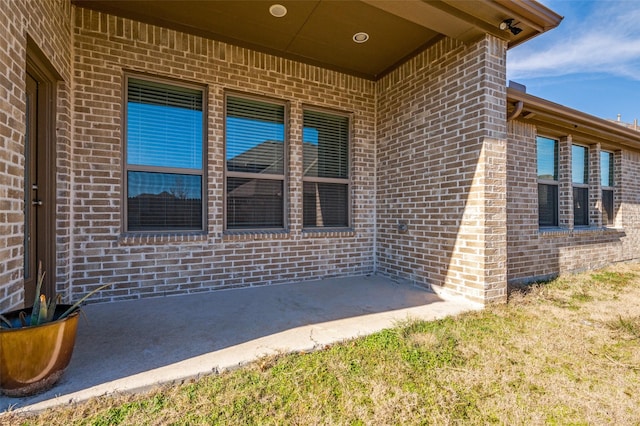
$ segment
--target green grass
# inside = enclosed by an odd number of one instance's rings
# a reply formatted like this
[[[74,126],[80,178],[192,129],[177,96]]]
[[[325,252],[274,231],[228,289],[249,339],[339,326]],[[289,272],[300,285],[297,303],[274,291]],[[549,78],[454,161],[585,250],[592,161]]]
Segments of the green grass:
[[[528,288],[526,293],[513,293],[507,305],[490,306],[482,311],[430,322],[408,322],[366,337],[330,346],[313,353],[296,353],[264,358],[240,369],[206,377],[183,385],[163,387],[148,394],[98,398],[75,406],[59,408],[28,417],[11,412],[0,418],[1,424],[162,425],[232,425],[328,424],[349,425],[394,424],[475,425],[498,424],[523,425],[640,425],[640,270],[640,265],[633,264],[562,278]]]

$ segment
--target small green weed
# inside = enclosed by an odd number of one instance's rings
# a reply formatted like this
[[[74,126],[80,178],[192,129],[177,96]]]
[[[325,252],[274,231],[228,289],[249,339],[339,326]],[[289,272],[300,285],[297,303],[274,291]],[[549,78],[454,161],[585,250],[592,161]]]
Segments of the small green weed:
[[[637,277],[637,274],[628,272],[606,271],[600,271],[591,275],[591,280],[596,283],[606,284],[611,285],[615,287],[626,287],[631,281]]]
[[[608,325],[611,329],[622,332],[630,336],[635,339],[640,339],[640,316],[624,318],[620,315],[617,320],[609,321]]]

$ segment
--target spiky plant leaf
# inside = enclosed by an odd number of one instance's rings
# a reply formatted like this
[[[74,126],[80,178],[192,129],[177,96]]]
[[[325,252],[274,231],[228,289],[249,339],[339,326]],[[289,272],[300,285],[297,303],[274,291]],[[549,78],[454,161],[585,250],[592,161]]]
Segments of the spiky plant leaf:
[[[32,321],[32,325],[40,325],[41,324],[45,323],[48,317],[47,304],[46,296],[43,294],[40,295],[39,312],[37,318],[37,322],[34,324]]]
[[[57,318],[60,320],[66,317],[75,311],[81,304],[83,302],[88,298],[97,292],[105,288],[110,286],[112,284],[106,284],[104,285],[99,287],[90,292],[75,303],[61,315]]]
[[[7,318],[0,314],[0,328],[12,328],[12,324],[11,323]],[[4,324],[4,325],[2,324],[3,322]]]
[[[55,297],[50,299],[48,305],[46,322],[50,322],[54,320],[53,319],[57,305],[61,302],[61,297],[62,296],[58,295]]]
[[[38,267],[38,276],[34,303],[32,308],[31,321],[31,325],[36,325],[40,323],[38,321],[40,313],[41,289],[44,278],[46,273],[42,269],[42,263],[40,260]]]
[[[21,311],[19,315],[19,319],[22,327],[26,327],[28,324],[27,325],[26,315],[24,311]]]

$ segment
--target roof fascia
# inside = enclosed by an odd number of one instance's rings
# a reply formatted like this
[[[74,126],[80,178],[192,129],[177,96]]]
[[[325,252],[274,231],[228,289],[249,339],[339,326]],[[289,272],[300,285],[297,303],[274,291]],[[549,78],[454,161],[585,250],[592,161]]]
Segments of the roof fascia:
[[[593,116],[588,114],[508,87],[507,92],[507,102],[512,105],[523,101],[523,112],[518,119],[525,122],[529,121],[541,129],[547,128],[557,133],[563,133],[567,135],[578,135],[593,142],[610,143],[612,142],[636,149],[640,149],[640,132],[627,128],[616,123]],[[535,114],[531,119],[525,118],[529,112]]]

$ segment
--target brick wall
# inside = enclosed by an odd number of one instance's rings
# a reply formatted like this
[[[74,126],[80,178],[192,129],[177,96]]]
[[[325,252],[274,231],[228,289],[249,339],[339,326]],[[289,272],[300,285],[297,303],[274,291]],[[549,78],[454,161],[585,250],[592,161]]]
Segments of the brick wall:
[[[570,135],[559,138],[560,199],[559,220],[561,226],[557,229],[538,229],[537,171],[536,136],[539,130],[521,120],[515,120],[508,123],[509,133],[507,155],[508,278],[509,282],[527,282],[551,277],[570,272],[600,267],[615,262],[636,259],[640,256],[639,246],[640,240],[640,187],[639,183],[640,153],[620,150],[615,153],[615,227],[607,228],[600,227],[601,222],[599,184],[599,160],[600,144],[588,144]],[[573,223],[573,206],[571,200],[571,174],[570,169],[571,143],[582,143],[590,147],[590,208],[591,226],[587,228],[574,228]],[[545,136],[544,131],[540,129],[541,135]]]
[[[381,80],[378,89],[378,210],[377,267],[379,272],[400,277],[436,290],[462,294],[481,302],[504,300],[506,296],[506,189],[505,44],[489,36],[475,44],[468,46],[450,39],[444,39]],[[398,231],[399,224],[407,224],[407,232]]]
[[[640,206],[640,152],[616,151],[615,229],[572,230],[572,204],[566,194],[560,201],[562,232],[540,232],[537,225],[536,129],[519,120],[506,124],[505,43],[490,36],[468,45],[444,38],[376,83],[206,39],[71,6],[67,0],[0,0],[0,225],[0,310],[22,305],[24,120],[24,69],[28,34],[62,78],[57,91],[57,286],[69,299],[107,282],[114,286],[92,300],[107,301],[379,272],[448,293],[462,294],[480,302],[505,301],[507,281],[526,280],[638,257]],[[201,84],[207,86],[207,232],[202,235],[123,235],[122,230],[122,119],[124,73],[129,71]],[[289,102],[288,232],[269,234],[225,234],[223,229],[224,129],[224,94],[228,90],[272,97]],[[352,113],[351,161],[353,229],[345,232],[304,232],[302,224],[302,110],[307,105]],[[561,170],[561,190],[571,189],[570,174],[567,168]],[[572,136],[561,139],[561,153],[570,156]],[[597,194],[591,193],[592,210],[600,206]],[[598,225],[599,212],[592,212],[592,223]],[[591,187],[598,189],[597,176],[592,176]],[[598,164],[593,150],[590,164]]]
[[[63,213],[68,207],[69,192],[70,126],[70,110],[71,42],[70,32],[72,8],[67,0],[0,0],[0,260],[0,310],[22,307],[23,303],[23,256],[24,221],[23,214],[24,184],[25,86],[25,68],[28,36],[62,77],[57,89],[57,111],[56,148],[58,152],[58,195],[62,202],[58,209],[59,227],[57,237],[59,261],[56,273],[59,282],[68,283],[68,261],[69,246],[68,233],[69,228],[68,215]],[[65,291],[64,283],[59,290]]]
[[[214,289],[307,280],[328,277],[373,273],[375,156],[375,95],[373,82],[182,33],[78,8],[76,12],[74,42],[75,72],[74,128],[73,243],[71,284],[75,293],[82,294],[103,283],[113,283],[113,290],[102,292],[95,300],[111,300],[203,291]],[[204,84],[208,87],[208,227],[206,235],[125,236],[121,234],[122,192],[121,130],[123,77],[125,70]],[[228,235],[223,233],[223,152],[224,92],[229,89],[281,99],[290,103],[289,128],[289,233]],[[353,230],[348,232],[302,232],[302,110],[304,104],[353,113],[352,168]]]

